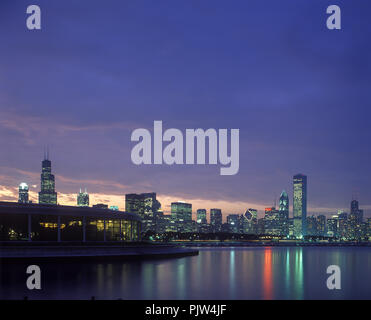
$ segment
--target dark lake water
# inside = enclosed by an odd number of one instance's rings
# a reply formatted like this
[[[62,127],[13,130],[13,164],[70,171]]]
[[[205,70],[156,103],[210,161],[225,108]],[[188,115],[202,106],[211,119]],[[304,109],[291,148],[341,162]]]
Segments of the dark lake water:
[[[300,248],[254,247],[256,248],[201,248],[199,256],[174,259],[140,261],[120,263],[91,263],[87,264],[75,263],[54,263],[40,264],[42,272],[42,289],[37,291],[26,289],[26,265],[1,265],[1,299],[23,299],[24,295],[31,299],[89,299],[93,296],[97,299],[268,299],[371,299],[371,248],[349,248],[310,247]],[[341,290],[329,290],[326,285],[327,275],[326,270],[329,265],[338,265],[341,269]]]

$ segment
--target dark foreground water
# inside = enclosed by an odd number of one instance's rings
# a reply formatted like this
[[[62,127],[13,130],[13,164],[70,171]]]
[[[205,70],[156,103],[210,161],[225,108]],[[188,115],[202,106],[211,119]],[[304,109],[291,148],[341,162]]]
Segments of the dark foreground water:
[[[342,248],[316,247],[294,248],[261,247],[257,248],[201,248],[199,256],[162,260],[148,260],[139,262],[83,264],[79,263],[54,263],[40,264],[42,272],[42,290],[27,290],[26,285],[26,265],[0,265],[1,277],[0,299],[23,299],[24,295],[31,299],[89,299],[93,296],[97,299],[267,299],[371,299],[371,248]],[[329,265],[338,265],[341,269],[341,290],[328,290],[326,284],[326,270]]]

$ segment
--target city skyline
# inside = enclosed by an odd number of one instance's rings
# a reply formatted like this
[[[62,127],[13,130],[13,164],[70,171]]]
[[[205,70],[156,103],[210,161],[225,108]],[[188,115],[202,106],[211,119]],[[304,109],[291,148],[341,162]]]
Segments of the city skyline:
[[[209,219],[207,219],[207,210],[197,208],[196,213],[196,221],[193,217],[192,203],[181,201],[171,202],[171,214],[165,214],[155,192],[147,193],[135,193],[125,194],[125,210],[121,210],[117,217],[121,214],[134,214],[141,220],[140,226],[141,234],[150,238],[150,234],[156,235],[157,239],[171,236],[166,234],[170,233],[176,237],[193,234],[198,234],[198,238],[204,234],[224,234],[244,236],[271,237],[300,240],[313,238],[320,239],[327,237],[343,241],[352,241],[369,240],[371,232],[371,218],[364,219],[364,210],[360,208],[358,200],[352,200],[349,213],[340,210],[327,219],[325,215],[307,216],[307,176],[303,174],[295,174],[293,178],[293,213],[291,218],[289,211],[289,197],[285,189],[281,192],[278,209],[274,200],[274,206],[265,208],[264,216],[260,219],[257,214],[258,210],[254,208],[248,208],[244,214],[224,214],[220,208],[212,208],[209,212]],[[55,178],[52,172],[52,163],[47,153],[42,161],[41,182],[41,189],[38,204],[43,205],[39,208],[47,208],[52,211],[54,206],[60,205],[57,201],[57,193],[55,189]],[[88,192],[81,189],[76,198],[76,203],[68,208],[84,208],[89,210],[90,205]],[[23,182],[19,184],[19,193],[18,204],[33,204],[29,197],[29,189],[27,183]],[[5,233],[5,237],[25,238],[24,226],[9,224],[10,231]],[[119,211],[119,207],[102,203],[92,204],[92,209],[98,210],[102,213],[111,214],[115,211]],[[1,205],[16,205],[16,202],[2,202]],[[51,223],[50,228],[54,228],[55,224]],[[49,229],[49,222],[44,225]],[[67,208],[64,204],[59,208]],[[28,208],[21,206],[20,210]]]
[[[75,206],[86,206],[99,204],[103,204],[111,207],[113,206],[123,211],[128,209],[128,196],[140,197],[141,195],[150,196],[154,195],[155,199],[157,193],[153,191],[149,193],[126,193],[122,196],[117,196],[118,198],[123,197],[123,204],[119,201],[120,205],[99,197],[94,198],[94,194],[87,193],[87,187],[83,193],[81,187],[79,192],[70,194],[67,202],[56,202],[58,193],[55,189],[55,175],[51,174],[52,170],[52,162],[49,158],[48,152],[42,161],[41,185],[41,192],[30,191],[30,187],[27,182],[23,181],[17,187],[17,200],[13,197],[3,200],[0,196],[0,201],[18,201],[24,197],[24,191],[27,190],[27,199],[32,202],[37,203],[48,203],[41,195],[43,194],[42,190],[47,193],[47,197],[51,193],[52,198],[49,199],[51,204],[55,204]],[[293,189],[291,201],[290,200],[290,195],[283,189],[279,197],[274,199],[272,206],[268,205],[257,206],[255,209],[258,213],[258,218],[263,218],[266,214],[267,207],[276,209],[284,215],[293,218],[299,214],[294,214],[295,201],[294,196],[296,188],[295,185],[301,184],[304,178],[305,215],[302,217],[305,221],[307,216],[323,214],[330,217],[336,214],[340,211],[348,212],[347,208],[338,208],[333,212],[311,212],[307,213],[307,176],[300,173],[293,176]],[[169,205],[164,206],[158,196],[159,204],[156,210],[159,209],[166,215],[173,215],[172,205],[191,202],[191,219],[197,222],[197,215],[199,210],[206,210],[207,221],[211,223],[212,210],[221,210],[223,214],[222,219],[223,223],[227,221],[227,215],[240,215],[245,213],[250,207],[243,208],[239,211],[233,211],[220,208],[216,205],[218,202],[212,203],[210,208],[195,201],[200,206],[192,206],[195,202],[179,199],[170,202],[169,210],[164,209]],[[352,201],[360,202],[353,196]],[[39,185],[32,185],[33,188],[37,188]],[[368,217],[366,209],[365,211],[365,217]],[[89,202],[90,198],[96,199]],[[300,193],[300,202],[302,196]],[[299,191],[302,192],[300,186]],[[61,198],[63,199],[63,193]],[[278,208],[276,205],[278,202]]]

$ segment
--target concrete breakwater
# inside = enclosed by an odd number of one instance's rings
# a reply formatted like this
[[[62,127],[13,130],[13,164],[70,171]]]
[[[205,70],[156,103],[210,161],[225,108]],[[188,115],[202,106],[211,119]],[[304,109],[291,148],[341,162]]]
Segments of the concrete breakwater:
[[[68,261],[73,260],[86,261],[99,260],[103,261],[154,258],[172,258],[198,255],[198,250],[194,249],[171,245],[167,246],[148,245],[144,246],[101,246],[54,246],[20,246],[0,247],[0,263],[12,262],[35,261]]]

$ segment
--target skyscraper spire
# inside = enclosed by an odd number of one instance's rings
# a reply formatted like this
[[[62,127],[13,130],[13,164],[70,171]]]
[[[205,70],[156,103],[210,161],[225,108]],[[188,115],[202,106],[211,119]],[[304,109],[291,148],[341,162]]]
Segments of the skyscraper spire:
[[[44,147],[44,160],[49,160],[49,146],[47,145],[45,146]]]

